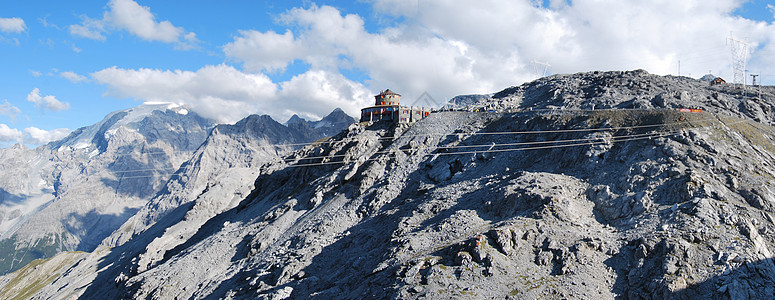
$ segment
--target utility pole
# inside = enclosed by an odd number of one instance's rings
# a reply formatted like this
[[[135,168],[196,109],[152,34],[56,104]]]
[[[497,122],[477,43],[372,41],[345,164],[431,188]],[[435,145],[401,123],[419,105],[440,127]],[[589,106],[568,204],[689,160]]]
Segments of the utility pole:
[[[757,98],[760,102],[761,100],[761,85],[759,84],[757,84],[757,76],[758,78],[759,74],[751,74],[749,75],[753,78],[752,81],[752,87],[753,85],[756,89],[758,86],[758,96]]]

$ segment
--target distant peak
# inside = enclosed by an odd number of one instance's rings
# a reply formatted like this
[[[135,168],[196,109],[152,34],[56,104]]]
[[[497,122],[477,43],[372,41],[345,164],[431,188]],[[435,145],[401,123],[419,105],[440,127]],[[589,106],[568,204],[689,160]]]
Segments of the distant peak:
[[[330,117],[346,115],[346,114],[341,108],[337,108],[335,109],[325,117],[323,119]]]
[[[300,117],[296,114],[294,114],[286,123],[286,125],[289,124],[299,123],[302,122],[306,122],[306,120]]]

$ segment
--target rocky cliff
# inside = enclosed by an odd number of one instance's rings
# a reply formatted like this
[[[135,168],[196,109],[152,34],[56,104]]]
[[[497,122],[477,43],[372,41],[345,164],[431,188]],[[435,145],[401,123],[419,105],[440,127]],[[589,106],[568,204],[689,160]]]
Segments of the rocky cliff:
[[[160,216],[116,247],[98,247],[93,253],[67,254],[36,263],[36,271],[28,269],[3,277],[1,293],[27,292],[41,298],[97,297],[154,298],[478,298],[772,298],[775,294],[775,267],[772,261],[775,203],[775,129],[771,126],[775,96],[769,87],[761,96],[730,86],[708,86],[706,82],[684,77],[661,77],[634,70],[630,72],[598,72],[554,76],[508,89],[476,102],[465,111],[435,113],[410,127],[385,124],[354,125],[331,139],[307,146],[279,159],[250,168],[255,180],[246,188],[231,184],[233,176],[211,176],[204,193]],[[36,279],[37,286],[21,284],[19,275]],[[679,108],[702,108],[704,112],[681,112]]]

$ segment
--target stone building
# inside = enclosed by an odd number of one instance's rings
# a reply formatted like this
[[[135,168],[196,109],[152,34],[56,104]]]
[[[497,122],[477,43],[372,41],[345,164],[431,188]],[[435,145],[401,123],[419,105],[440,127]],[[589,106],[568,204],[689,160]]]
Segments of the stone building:
[[[375,105],[361,109],[361,115],[360,122],[367,122],[388,121],[396,123],[413,123],[429,115],[431,111],[430,109],[405,106],[401,106],[400,101],[401,95],[394,92],[388,89],[375,96]]]

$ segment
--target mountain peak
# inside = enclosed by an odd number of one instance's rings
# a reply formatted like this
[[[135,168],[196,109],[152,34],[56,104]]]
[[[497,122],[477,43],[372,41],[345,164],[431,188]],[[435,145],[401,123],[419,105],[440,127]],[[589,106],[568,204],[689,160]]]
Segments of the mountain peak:
[[[161,126],[159,129],[163,131],[170,128],[166,124],[176,124],[180,125],[192,122],[207,127],[213,127],[213,121],[201,117],[196,114],[191,112],[182,105],[172,103],[152,102],[146,102],[139,106],[113,112],[109,114],[101,121],[93,125],[80,128],[74,131],[68,136],[61,140],[50,143],[49,147],[53,149],[64,147],[69,147],[75,149],[88,148],[94,146],[103,149],[107,138],[120,127],[124,127],[131,130],[137,130],[150,129],[149,126]]]
[[[329,121],[346,119],[350,117],[350,116],[345,113],[341,108],[335,108],[333,111],[323,118],[322,117],[321,121]]]
[[[287,125],[288,125],[296,123],[302,123],[307,122],[306,120],[300,117],[296,114],[295,114],[284,124]]]

